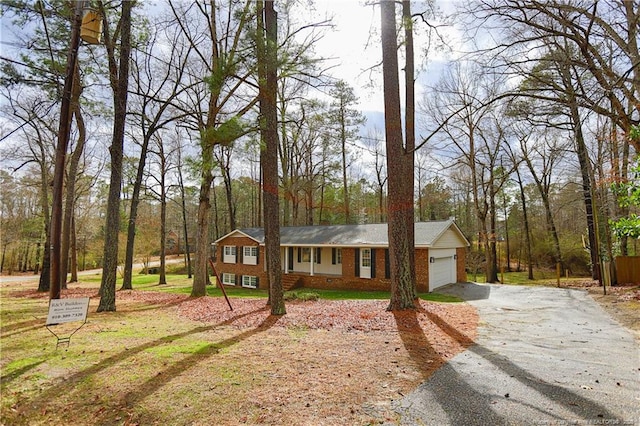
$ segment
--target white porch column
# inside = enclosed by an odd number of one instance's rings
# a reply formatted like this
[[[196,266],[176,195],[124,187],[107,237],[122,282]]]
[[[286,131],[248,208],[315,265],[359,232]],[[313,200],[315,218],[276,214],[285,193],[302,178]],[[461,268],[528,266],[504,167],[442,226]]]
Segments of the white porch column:
[[[314,271],[315,253],[315,249],[316,248],[312,247],[310,249],[310,276],[312,276],[314,275]]]
[[[289,261],[289,252],[288,247],[285,247],[284,250],[284,273],[287,274],[289,273],[289,267],[288,269]]]

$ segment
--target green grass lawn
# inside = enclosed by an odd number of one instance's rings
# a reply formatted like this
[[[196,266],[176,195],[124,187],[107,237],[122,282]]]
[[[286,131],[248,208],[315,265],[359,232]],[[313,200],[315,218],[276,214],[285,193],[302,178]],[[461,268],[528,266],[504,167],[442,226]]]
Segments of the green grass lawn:
[[[159,276],[154,274],[134,274],[132,286],[136,290],[144,290],[159,291],[180,294],[190,294],[192,287],[192,279],[182,274],[166,274],[167,284],[163,285],[158,284]],[[389,291],[333,290],[303,288],[293,290],[294,295],[289,295],[299,299],[314,298],[328,300],[380,300],[389,299]],[[498,273],[498,278],[502,284],[534,286],[557,286],[557,279],[555,271],[549,270],[535,270],[534,275],[534,280],[529,280],[527,271]],[[237,286],[225,286],[226,294],[231,298],[268,298],[268,290],[258,289],[250,289]],[[419,294],[419,298],[423,300],[445,303],[454,303],[463,301],[453,296],[433,292]],[[207,295],[215,297],[222,297],[222,291],[215,285],[207,286]],[[82,276],[82,282],[93,283],[99,286],[101,279],[100,275]],[[481,283],[485,283],[485,277],[483,273],[467,275],[470,281]],[[574,281],[581,281],[586,277],[561,277],[561,285],[566,285]],[[122,277],[117,280],[117,288],[121,287]],[[216,282],[214,277],[211,282]]]
[[[132,286],[134,290],[144,290],[159,291],[180,294],[191,294],[192,280],[185,275],[175,274],[166,274],[167,284],[163,285],[158,284],[159,275],[134,274],[132,278]],[[331,300],[380,300],[389,299],[389,292],[383,291],[337,290],[303,288],[292,291],[302,298],[307,294],[313,293],[318,299]],[[228,296],[234,298],[268,298],[268,290],[258,289],[251,289],[240,287],[226,286],[225,289]],[[463,301],[457,297],[436,293],[420,293],[419,298],[423,300],[445,303],[453,303]],[[209,296],[219,297],[223,295],[221,289],[214,285],[207,286],[207,292]],[[88,283],[94,283],[99,286],[100,282],[100,276],[83,276],[82,281]],[[120,277],[117,281],[117,289],[123,284]]]
[[[335,290],[303,288],[293,290],[289,297],[301,299],[310,298],[329,300],[380,300],[389,299],[389,291]],[[159,276],[154,274],[134,274],[132,286],[136,290],[144,290],[159,291],[180,294],[190,294],[192,287],[192,279],[182,274],[166,274],[167,284],[163,285],[158,284]],[[514,285],[541,286],[557,286],[557,279],[555,271],[547,270],[535,270],[534,275],[534,280],[529,280],[527,271],[498,273],[498,278],[503,284]],[[228,286],[225,287],[227,295],[232,298],[268,298],[268,290]],[[461,302],[460,298],[434,292],[419,294],[419,298],[423,300],[445,303],[452,303]],[[100,275],[82,276],[82,283],[92,283],[99,286],[101,279]],[[207,295],[215,297],[222,297],[222,291],[216,285],[209,285],[207,289]],[[481,283],[485,283],[485,277],[482,273],[467,275],[470,281]],[[561,285],[566,285],[574,281],[584,280],[586,277],[561,277]],[[117,280],[117,288],[121,287],[122,277]],[[215,278],[211,278],[214,283]]]
[[[553,286],[557,285],[557,276],[555,271],[547,270],[534,270],[534,280],[528,280],[528,272],[524,271],[518,272],[510,272],[498,273],[498,278],[502,284],[536,286]],[[591,279],[588,277],[560,277],[560,284],[567,284],[573,281],[582,281],[586,279]],[[469,280],[480,283],[486,283],[485,276],[483,273],[478,273],[478,275],[468,274]]]

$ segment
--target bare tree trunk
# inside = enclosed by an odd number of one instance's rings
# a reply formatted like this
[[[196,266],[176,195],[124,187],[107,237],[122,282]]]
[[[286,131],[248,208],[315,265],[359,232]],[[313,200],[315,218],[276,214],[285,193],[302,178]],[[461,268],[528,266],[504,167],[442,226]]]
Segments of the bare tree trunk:
[[[490,198],[489,203],[490,207],[489,212],[489,220],[490,226],[488,242],[487,261],[487,282],[491,283],[498,282],[497,247],[496,248],[497,238],[496,220],[495,185],[493,174],[489,183],[490,193]]]
[[[528,280],[534,280],[533,271],[533,265],[531,251],[531,243],[529,222],[528,217],[527,206],[524,188],[520,173],[517,165],[515,169],[517,176],[523,213],[523,224],[525,232],[525,243],[527,260]]]
[[[306,165],[305,169],[306,179],[304,187],[306,210],[306,217],[305,224],[309,226],[314,225],[314,180],[312,152],[311,147],[306,154]]]
[[[413,23],[411,9],[411,1],[403,0],[402,5],[403,24],[405,31],[405,128],[405,149],[403,153],[402,163],[404,170],[403,174],[404,184],[403,198],[405,203],[411,206],[405,213],[403,220],[405,224],[408,242],[409,256],[404,265],[408,270],[409,275],[407,284],[409,288],[404,291],[410,297],[417,299],[415,264],[415,228],[414,224],[415,212],[414,186],[415,182],[415,77],[413,31]]]
[[[34,275],[38,274],[40,270],[40,264],[41,248],[42,244],[39,240],[36,244],[36,255],[35,260]],[[0,272],[2,272],[2,267],[0,264]]]
[[[181,200],[182,223],[183,227],[185,243],[184,246],[185,255],[187,263],[187,270],[188,278],[192,278],[192,269],[190,251],[189,241],[188,234],[187,215],[185,195],[185,190],[182,172],[182,154],[181,147],[179,144],[178,149],[178,163],[177,167],[178,173],[178,181],[180,190]]]
[[[342,123],[341,134],[342,134],[341,141],[342,168],[342,176],[344,204],[345,222],[347,224],[351,223],[350,204],[349,192],[348,183],[347,168],[346,137],[343,135],[345,134],[344,123]]]
[[[48,178],[45,167],[41,167],[41,177],[40,200],[43,219],[43,226],[44,244],[42,256],[42,264],[38,288],[38,292],[49,292],[51,280],[50,279],[50,256],[51,252],[50,247],[51,242],[50,225],[50,215],[48,183]]]
[[[624,143],[622,149],[622,157],[620,162],[617,158],[616,161],[616,165],[619,171],[615,176],[622,182],[627,182],[628,180],[629,161],[630,153],[630,147],[628,143]],[[620,254],[627,257],[629,253],[628,248],[628,244],[629,240],[627,235],[619,237]],[[617,217],[627,217],[629,214],[629,206],[625,205],[620,207],[620,203],[615,203],[617,211]],[[615,124],[612,124],[612,130],[614,141],[618,139],[618,130]],[[618,151],[616,141],[616,152]],[[640,77],[640,72],[636,74]],[[628,109],[632,110],[632,106]]]
[[[219,148],[223,151],[218,159],[220,166],[224,183],[226,201],[227,205],[229,221],[229,231],[236,230],[236,211],[232,189],[231,169],[230,148],[228,147],[220,146]]]
[[[69,250],[70,264],[70,277],[69,282],[77,282],[78,280],[77,252],[77,238],[75,218],[75,213],[71,219],[71,237]]]
[[[4,272],[4,267],[6,258],[7,244],[3,244],[2,249],[2,254],[0,262],[0,272]]]
[[[66,180],[66,193],[62,233],[60,275],[60,281],[63,288],[66,288],[70,253],[70,244],[72,220],[74,215],[75,201],[75,189],[79,164],[84,148],[86,140],[86,129],[82,113],[79,102],[83,87],[80,78],[80,74],[77,66],[76,66],[72,96],[72,110],[75,118],[78,131],[78,137],[76,146],[69,162],[67,179]]]
[[[50,251],[46,248],[50,246],[50,233],[48,230],[49,226],[48,223],[45,227],[45,247],[43,251],[43,256],[42,267],[39,281],[38,290],[40,292],[46,292],[50,291]]]
[[[211,150],[203,147],[203,154],[208,154],[210,158],[203,158],[203,167],[201,179],[197,223],[197,230],[195,254],[195,268],[192,288],[191,297],[201,297],[206,295],[206,286],[209,282],[208,271],[207,267],[209,255],[209,212],[211,208],[209,195],[213,179],[211,168],[212,155]]]
[[[264,65],[259,67],[260,79],[260,108],[262,115],[262,131],[264,142],[264,148],[261,152],[261,162],[264,174],[263,181],[265,244],[267,271],[269,282],[269,300],[272,315],[281,315],[286,314],[281,277],[280,238],[278,187],[278,145],[277,112],[277,19],[273,1],[258,0],[258,57]],[[262,20],[262,6],[264,5],[264,20]]]
[[[319,205],[319,210],[318,223],[322,225],[324,222],[323,215],[324,211],[324,207],[325,189],[327,184],[326,161],[326,157],[327,156],[323,155],[321,169],[322,170],[321,175],[320,191],[319,198],[320,196]]]
[[[507,203],[506,194],[503,198],[504,218],[505,239],[506,267],[507,272],[512,272],[510,258],[511,260],[510,243],[509,220],[509,213]]]
[[[582,129],[582,122],[580,116],[576,95],[574,90],[569,67],[567,63],[559,63],[561,76],[565,87],[576,146],[576,150],[578,157],[582,179],[582,185],[589,239],[590,253],[592,265],[592,278],[601,282],[600,259],[600,248],[597,234],[598,230],[596,224],[593,194],[592,172],[587,150]]]
[[[384,161],[380,161],[382,156],[377,146],[376,145],[375,154],[375,164],[376,176],[377,192],[379,215],[379,219],[382,224],[385,219],[384,188],[387,182],[387,177],[383,175]]]
[[[120,19],[121,40],[120,48],[119,68],[116,72],[115,58],[114,54],[115,46],[108,42],[108,31],[105,31],[105,44],[111,52],[109,53],[110,71],[112,71],[112,85],[114,93],[114,126],[112,144],[110,148],[111,160],[111,171],[109,191],[107,204],[105,241],[103,261],[103,272],[100,290],[101,297],[97,312],[116,311],[116,297],[115,293],[118,258],[118,247],[120,204],[120,188],[122,181],[122,169],[124,134],[127,105],[129,72],[129,64],[131,48],[131,14],[134,3],[126,0],[122,5],[122,15]]]
[[[161,166],[160,187],[161,192],[160,199],[161,210],[160,225],[160,268],[159,283],[157,284],[163,285],[167,283],[166,278],[166,212],[167,208],[166,191],[166,160],[161,141],[160,143],[161,160],[162,164]]]
[[[21,272],[26,272],[28,268],[28,263],[30,247],[30,244],[27,242],[25,245],[24,253],[21,266],[20,269]]]
[[[51,256],[51,268],[50,299],[59,299],[61,288],[60,276],[62,223],[62,197],[66,153],[70,136],[72,109],[72,91],[80,40],[80,30],[82,2],[77,2],[74,11],[74,18],[72,27],[71,42],[67,60],[67,74],[66,74],[61,107],[60,124],[58,132],[58,143],[56,149],[55,165],[53,187],[53,195],[50,234]]]
[[[581,171],[583,195],[587,220],[587,224],[589,239],[590,253],[592,265],[592,278],[601,282],[600,259],[600,249],[597,234],[598,230],[596,226],[595,209],[594,207],[595,201],[593,197],[592,187],[591,168],[589,163],[587,150],[582,131],[581,122],[578,113],[577,106],[571,106],[572,114],[572,118],[574,121],[575,141],[576,141],[578,157]]]
[[[557,228],[552,213],[549,197],[549,188],[548,184],[543,183],[543,179],[538,176],[537,168],[534,165],[527,154],[524,155],[524,160],[532,175],[541,198],[545,213],[545,219],[548,231],[550,232],[554,243],[553,247],[554,251],[553,251],[555,262],[563,264],[563,260]]]
[[[414,230],[413,213],[413,161],[408,157],[413,157],[413,150],[408,152],[403,142],[400,105],[395,10],[395,2],[381,2],[382,47],[385,112],[385,126],[388,178],[388,231],[390,260],[391,290],[389,310],[414,309],[416,294],[413,235]]]
[[[279,111],[280,113],[280,135],[281,139],[279,146],[280,165],[282,172],[281,180],[282,184],[282,190],[283,196],[281,201],[282,217],[282,226],[288,226],[291,224],[292,213],[291,212],[291,205],[294,198],[292,185],[293,180],[292,176],[293,172],[293,162],[291,158],[291,153],[292,147],[286,131],[287,127],[287,103],[284,87],[281,94]]]
[[[138,162],[138,165],[130,203],[129,215],[127,229],[127,236],[125,252],[124,274],[121,289],[126,290],[132,290],[132,285],[133,265],[136,230],[137,213],[140,201],[140,195],[146,162],[149,143],[152,135],[148,132],[144,137]]]

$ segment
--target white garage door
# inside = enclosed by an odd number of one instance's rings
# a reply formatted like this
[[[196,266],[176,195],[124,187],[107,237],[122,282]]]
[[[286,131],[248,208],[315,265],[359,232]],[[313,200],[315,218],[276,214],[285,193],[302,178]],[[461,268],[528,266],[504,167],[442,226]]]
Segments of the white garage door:
[[[453,256],[441,257],[435,257],[434,255],[433,262],[429,264],[429,290],[432,291],[441,286],[456,282],[455,271],[455,260]]]

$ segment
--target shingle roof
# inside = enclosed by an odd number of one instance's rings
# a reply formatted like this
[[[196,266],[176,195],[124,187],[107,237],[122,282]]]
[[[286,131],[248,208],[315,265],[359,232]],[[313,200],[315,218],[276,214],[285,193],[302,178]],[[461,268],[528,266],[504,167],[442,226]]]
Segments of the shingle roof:
[[[336,246],[388,246],[387,224],[361,224],[359,225],[324,225],[285,227],[280,227],[280,246],[321,246],[325,245]],[[437,239],[452,226],[464,237],[452,220],[420,222],[415,223],[415,246],[432,246]],[[260,244],[264,244],[264,228],[245,228],[236,230],[253,239]]]

